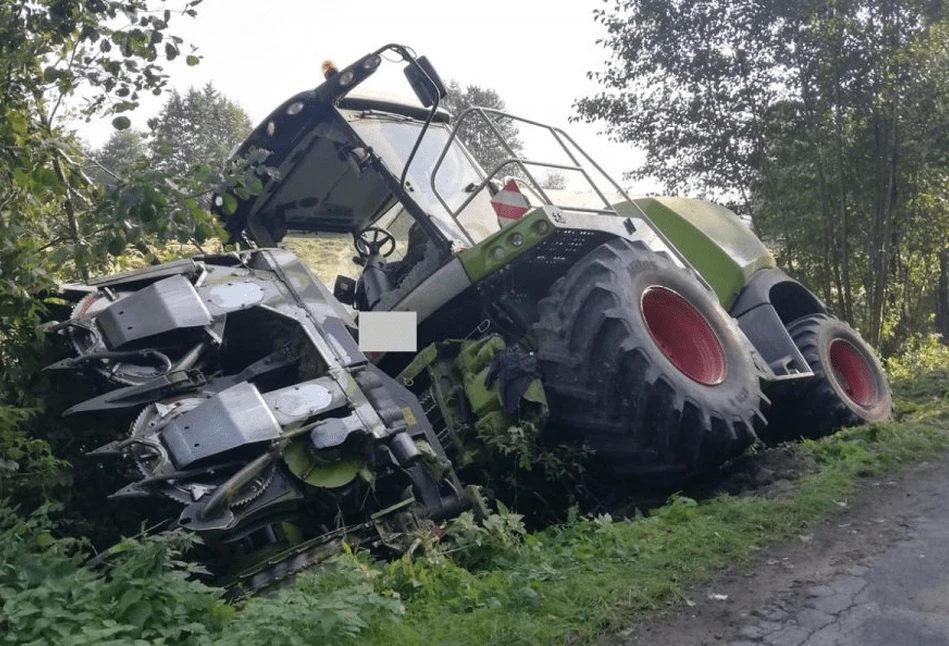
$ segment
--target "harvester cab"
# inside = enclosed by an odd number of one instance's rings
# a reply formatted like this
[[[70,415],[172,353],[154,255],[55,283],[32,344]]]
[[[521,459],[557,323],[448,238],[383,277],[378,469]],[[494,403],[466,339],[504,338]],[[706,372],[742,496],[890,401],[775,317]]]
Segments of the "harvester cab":
[[[605,194],[617,195],[630,204],[628,196],[563,131],[484,108],[467,109],[450,125],[450,115],[437,107],[446,90],[425,57],[416,58],[405,48],[391,44],[340,70],[331,64],[324,65],[326,82],[287,101],[257,127],[236,153],[244,156],[256,148],[268,151],[267,166],[273,168],[260,195],[238,201],[235,213],[223,213],[225,201],[219,196],[216,203],[234,243],[248,238],[259,247],[270,247],[282,242],[288,233],[349,233],[354,239],[359,278],[354,290],[350,280],[342,278],[336,294],[362,311],[418,308],[417,299],[406,299],[425,281],[440,271],[452,286],[459,287],[458,267],[445,269],[449,261],[501,231],[495,198],[502,174],[514,172],[529,184],[535,206],[547,209],[536,220],[533,232],[552,232],[553,226],[539,221],[560,217],[552,201],[535,176],[539,169],[566,171],[579,175],[600,205],[571,208],[571,212],[618,215]],[[560,147],[565,163],[528,160],[518,156],[495,125],[495,119],[506,119],[541,129]],[[421,106],[364,93],[358,87],[377,71],[385,53],[397,52],[406,63],[406,76]],[[510,155],[487,173],[462,144],[459,131],[477,121]],[[506,262],[518,254],[495,247],[492,259]],[[437,294],[429,297],[424,315],[441,307]],[[611,184],[605,190],[593,180],[595,173]],[[678,256],[672,244],[662,249],[671,256]],[[638,226],[629,219],[626,230]],[[450,290],[443,297],[458,295]]]

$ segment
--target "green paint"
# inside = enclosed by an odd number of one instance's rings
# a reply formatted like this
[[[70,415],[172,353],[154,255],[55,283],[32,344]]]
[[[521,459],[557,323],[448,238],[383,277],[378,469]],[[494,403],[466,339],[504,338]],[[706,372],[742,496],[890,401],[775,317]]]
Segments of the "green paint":
[[[461,351],[456,361],[456,365],[461,373],[465,392],[472,410],[477,417],[481,418],[490,413],[501,411],[501,405],[498,381],[494,382],[490,388],[485,386],[486,379],[490,364],[495,356],[506,348],[504,340],[500,337],[495,335],[481,341],[465,342]]]
[[[494,357],[507,347],[502,337],[493,335],[484,339],[473,341],[461,341],[461,350],[456,359],[456,364],[461,371],[463,375],[467,376],[471,374],[480,372],[489,366]]]
[[[477,418],[476,427],[482,437],[486,431],[493,435],[504,432],[518,421],[511,418],[503,409],[500,394],[500,380],[495,380],[490,387],[486,385],[488,372],[495,357],[506,349],[506,342],[496,334],[481,340],[463,342],[461,351],[454,362],[461,375],[465,393],[472,411]],[[533,404],[530,414],[526,409],[522,410],[521,422],[528,422],[528,417],[542,426],[548,414],[548,404],[541,381],[538,377],[532,381],[522,397],[522,402]]]
[[[636,199],[634,204],[626,202],[615,205],[617,212],[623,216],[638,217],[641,208],[649,219],[671,242],[713,288],[723,306],[728,309],[753,273],[761,268],[777,266],[772,256],[760,241],[734,213],[724,207],[702,200],[683,198],[662,197]]]
[[[361,460],[349,457],[343,457],[333,460],[319,458],[311,454],[306,445],[306,440],[300,439],[291,443],[284,452],[284,460],[291,472],[300,479],[313,486],[327,488],[336,488],[347,484],[355,478],[365,466]]]
[[[436,344],[431,344],[419,352],[410,364],[395,378],[399,383],[404,384],[407,380],[412,381],[427,368],[438,356],[438,349]]]
[[[458,257],[467,275],[474,282],[507,265],[513,260],[533,248],[554,231],[553,225],[548,221],[543,208],[537,208],[518,221],[495,233],[473,247],[459,252]],[[513,244],[518,235],[523,239],[520,245]]]

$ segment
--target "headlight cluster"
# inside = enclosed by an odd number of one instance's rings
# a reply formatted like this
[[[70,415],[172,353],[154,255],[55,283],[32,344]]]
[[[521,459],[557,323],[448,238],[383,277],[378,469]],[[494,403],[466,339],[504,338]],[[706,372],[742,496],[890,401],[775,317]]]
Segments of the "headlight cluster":
[[[527,227],[523,227],[516,225],[512,226],[510,231],[496,241],[495,245],[491,246],[488,252],[488,259],[491,264],[498,263],[515,254],[523,248],[529,242],[534,242],[538,239],[543,237],[553,229],[547,219],[539,218]]]

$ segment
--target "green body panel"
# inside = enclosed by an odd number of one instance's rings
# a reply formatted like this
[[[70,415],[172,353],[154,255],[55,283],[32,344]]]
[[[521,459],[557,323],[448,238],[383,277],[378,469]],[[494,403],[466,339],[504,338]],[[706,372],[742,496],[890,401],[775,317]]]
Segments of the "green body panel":
[[[492,412],[500,412],[502,408],[499,391],[499,384],[496,380],[489,388],[485,384],[490,364],[496,355],[504,351],[506,344],[500,336],[491,336],[484,340],[471,342],[463,342],[461,351],[455,362],[461,373],[465,392],[475,416],[481,418]]]
[[[641,209],[715,291],[722,305],[727,311],[753,273],[763,268],[776,266],[774,259],[761,242],[733,212],[726,208],[703,200],[672,197],[634,199],[635,204],[625,202],[614,205],[617,212],[623,216],[636,217]]]
[[[409,365],[404,368],[396,378],[399,383],[405,385],[410,383],[439,357],[439,346],[448,344],[437,344],[433,343],[426,347],[416,355]]]
[[[461,342],[461,350],[453,363],[461,378],[465,395],[476,418],[474,428],[477,439],[475,446],[480,450],[487,448],[489,453],[497,452],[508,454],[523,442],[535,443],[546,421],[549,409],[543,386],[539,377],[534,378],[520,400],[516,417],[504,411],[500,393],[500,376],[488,386],[488,375],[495,357],[506,350],[507,344],[500,335],[492,335],[481,340]],[[530,470],[530,461],[519,462],[521,467]]]
[[[313,486],[328,488],[334,488],[344,486],[356,478],[365,467],[364,463],[358,459],[344,457],[336,459],[320,459],[311,454],[302,440],[298,440],[291,443],[284,452],[284,460],[291,472],[302,480]]]
[[[469,279],[475,282],[510,262],[538,244],[555,229],[548,220],[542,208],[537,208],[516,222],[493,234],[473,247],[459,252],[458,257]],[[519,235],[523,241],[518,245],[512,244]],[[498,249],[502,249],[504,254],[494,255]]]

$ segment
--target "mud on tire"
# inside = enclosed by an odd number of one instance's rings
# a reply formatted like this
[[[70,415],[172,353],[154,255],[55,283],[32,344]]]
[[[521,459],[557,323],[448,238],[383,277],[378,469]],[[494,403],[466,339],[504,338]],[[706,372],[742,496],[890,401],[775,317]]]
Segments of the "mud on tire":
[[[815,314],[795,320],[788,327],[789,333],[813,372],[814,376],[783,397],[776,397],[774,407],[770,416],[769,439],[777,440],[801,437],[816,438],[825,436],[840,428],[854,426],[887,418],[892,412],[892,399],[888,384],[879,361],[867,343],[845,322],[827,314]]]
[[[735,457],[755,441],[757,432],[765,426],[761,408],[767,404],[748,345],[733,319],[721,308],[715,296],[685,270],[640,244],[618,239],[596,248],[559,279],[539,305],[540,318],[533,328],[541,372],[551,406],[553,432],[587,444],[606,468],[615,475],[643,477],[656,482],[670,482]]]

